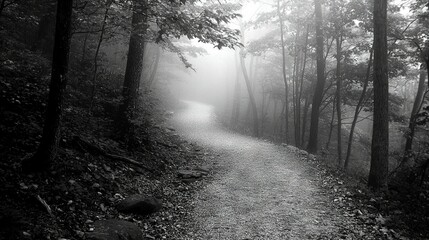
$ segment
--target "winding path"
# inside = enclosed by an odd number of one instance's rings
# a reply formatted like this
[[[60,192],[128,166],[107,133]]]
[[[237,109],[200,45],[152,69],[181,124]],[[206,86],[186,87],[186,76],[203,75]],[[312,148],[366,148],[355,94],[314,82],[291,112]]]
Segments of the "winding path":
[[[217,121],[210,106],[193,102],[185,102],[189,106],[184,110],[176,114],[174,121],[179,133],[186,138],[212,150],[219,154],[218,164],[222,167],[213,177],[214,179],[196,196],[194,212],[195,229],[188,233],[190,239],[283,239],[340,239],[346,236],[341,234],[350,223],[350,219],[345,219],[332,205],[332,201],[317,184],[320,179],[313,169],[292,153],[288,152],[286,148],[253,138],[233,133],[223,128]]]

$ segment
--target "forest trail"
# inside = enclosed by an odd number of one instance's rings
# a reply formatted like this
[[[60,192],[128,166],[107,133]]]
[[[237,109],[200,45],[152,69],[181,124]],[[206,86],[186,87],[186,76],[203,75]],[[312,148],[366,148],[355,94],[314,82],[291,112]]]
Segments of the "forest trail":
[[[345,217],[334,208],[331,197],[319,187],[320,178],[315,170],[292,153],[287,152],[287,148],[250,137],[230,132],[216,122],[216,118],[210,106],[193,102],[186,102],[188,107],[184,110],[177,113],[173,120],[179,134],[188,140],[215,151],[218,155],[217,162],[220,170],[213,176],[213,180],[203,189],[196,196],[193,215],[195,223],[194,228],[189,230],[189,239],[338,239],[347,237],[347,228],[353,224],[353,219]]]

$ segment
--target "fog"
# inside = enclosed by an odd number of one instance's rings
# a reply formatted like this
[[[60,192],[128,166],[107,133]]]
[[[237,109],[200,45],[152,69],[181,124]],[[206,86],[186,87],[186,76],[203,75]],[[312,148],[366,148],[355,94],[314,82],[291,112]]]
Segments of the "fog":
[[[235,51],[231,49],[221,49],[223,50],[214,49],[210,45],[206,45],[195,43],[196,46],[204,47],[207,51],[206,55],[195,58],[190,58],[189,60],[194,69],[190,71],[185,75],[183,80],[174,82],[171,87],[171,92],[176,95],[178,99],[197,101],[219,106],[222,104],[226,104],[227,99],[230,97],[232,84],[235,81],[236,75]]]

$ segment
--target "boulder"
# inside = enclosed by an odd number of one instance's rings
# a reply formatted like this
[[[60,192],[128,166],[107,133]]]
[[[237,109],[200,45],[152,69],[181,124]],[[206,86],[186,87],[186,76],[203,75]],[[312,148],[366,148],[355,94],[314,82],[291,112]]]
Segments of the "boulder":
[[[127,221],[110,219],[111,220],[104,220],[98,221],[94,223],[94,231],[85,233],[86,239],[95,240],[139,240],[143,239],[143,234],[137,225],[133,223]]]
[[[159,211],[162,207],[162,201],[159,199],[142,195],[133,195],[123,200],[116,206],[118,210],[119,211],[125,213],[130,213],[142,215],[146,215]]]

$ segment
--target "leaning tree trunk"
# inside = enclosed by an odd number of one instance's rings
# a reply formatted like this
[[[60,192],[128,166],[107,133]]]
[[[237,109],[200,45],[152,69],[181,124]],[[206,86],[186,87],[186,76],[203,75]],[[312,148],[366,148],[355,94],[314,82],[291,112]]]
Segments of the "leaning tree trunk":
[[[40,171],[49,169],[56,157],[60,134],[61,119],[62,113],[63,98],[67,83],[68,75],[67,77],[69,59],[71,30],[71,23],[73,0],[58,0],[57,3],[56,26],[51,76],[49,96],[42,137],[40,144],[36,153],[30,158],[23,161],[22,165],[23,171]]]
[[[246,67],[245,60],[245,56],[244,49],[243,47],[240,51],[239,57],[241,66],[241,68],[246,85],[250,100],[251,106],[252,106],[253,122],[253,134],[255,137],[259,137],[259,129],[258,116],[256,103],[254,94],[252,90],[251,81],[250,81]],[[241,26],[241,41],[244,46],[245,41],[244,36],[244,28],[245,27]]]
[[[288,145],[289,139],[289,135],[288,137],[289,131],[289,115],[288,117],[289,111],[288,95],[289,93],[287,80],[286,67],[286,52],[284,38],[284,23],[282,18],[282,14],[280,10],[280,0],[278,0],[277,3],[277,13],[279,18],[280,26],[281,47],[282,53],[282,74],[284,83],[285,97],[285,141]]]
[[[107,22],[108,13],[110,8],[110,3],[108,3],[105,10],[100,34],[95,53],[93,62],[94,66],[93,72],[92,85],[91,95],[90,102],[89,112],[92,112],[92,110],[96,93],[97,88],[97,84],[98,64],[98,58],[100,50],[101,45],[103,40],[106,28]]]
[[[313,154],[317,153],[318,147],[319,114],[320,115],[319,109],[321,105],[323,98],[323,94],[325,82],[325,70],[324,47],[324,42],[322,24],[323,19],[322,16],[322,8],[320,0],[314,0],[315,4],[315,10],[316,32],[316,43],[317,65],[317,81],[312,103],[311,117],[310,128],[310,134],[308,147],[308,151]]]
[[[373,49],[371,48],[370,52],[370,56],[366,74],[366,78],[365,78],[362,92],[358,101],[358,103],[356,107],[353,120],[351,125],[348,142],[346,156],[344,163],[344,169],[347,170],[349,165],[349,160],[350,158],[353,141],[354,132],[357,122],[360,113],[362,109],[362,105],[364,101],[369,82],[370,75],[373,55]]]
[[[259,137],[259,128],[257,108],[255,98],[251,87],[251,83],[247,73],[247,70],[245,64],[243,53],[241,51],[240,55],[240,59],[241,67],[246,85],[248,92],[252,108],[253,120],[253,134],[255,137]]]
[[[416,118],[422,104],[424,94],[426,86],[425,87],[425,82],[426,78],[424,70],[424,66],[422,63],[420,70],[420,75],[418,88],[415,100],[413,106],[409,123],[409,132],[406,137],[406,141],[404,153],[404,160],[406,160],[406,157],[411,153],[413,141],[415,133],[416,122]]]
[[[374,2],[374,11],[373,15],[374,23],[374,111],[373,130],[371,150],[371,164],[368,183],[370,187],[377,191],[382,190],[387,188],[388,172],[389,137],[388,106],[388,66],[387,43],[387,0],[379,0]]]
[[[138,101],[139,85],[142,72],[144,52],[144,35],[147,29],[146,20],[144,16],[146,2],[141,3],[137,3],[137,1],[133,1],[132,26],[129,45],[125,75],[122,92],[123,100],[119,110],[117,126],[120,137],[127,141],[133,141],[134,137],[133,121],[137,106]]]

